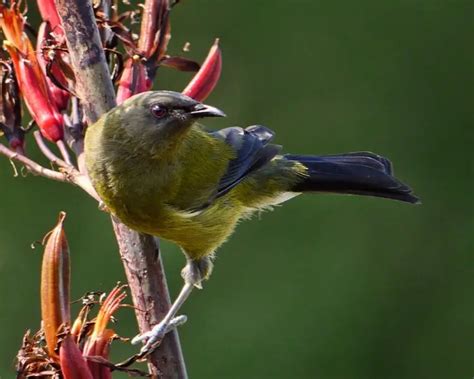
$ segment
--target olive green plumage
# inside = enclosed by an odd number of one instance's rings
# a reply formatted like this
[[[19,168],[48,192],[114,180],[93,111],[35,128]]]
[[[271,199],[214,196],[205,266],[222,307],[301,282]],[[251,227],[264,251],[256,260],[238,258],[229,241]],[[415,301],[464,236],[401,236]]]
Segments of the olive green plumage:
[[[212,269],[212,257],[214,252],[232,233],[239,220],[249,216],[254,212],[282,202],[303,192],[330,192],[390,198],[411,203],[419,202],[409,188],[394,177],[391,164],[387,159],[369,152],[362,152],[325,156],[279,155],[280,146],[272,144],[273,132],[261,125],[244,128],[232,127],[213,132],[204,129],[195,122],[199,118],[225,115],[217,109],[200,103],[179,93],[167,91],[139,93],[103,116],[100,120],[88,128],[85,140],[86,166],[93,185],[108,209],[124,223],[137,231],[155,235],[174,242],[181,247],[188,259],[182,273],[185,283],[179,295],[163,319],[149,331],[134,338],[131,343],[146,342],[141,353],[150,353],[176,321],[174,317],[194,287],[201,288],[201,282],[209,277]]]
[[[224,141],[213,136],[195,123],[195,115],[188,118],[179,113],[179,105],[166,105],[168,92],[149,92],[134,97],[110,111],[88,129],[86,136],[86,165],[93,184],[108,209],[123,222],[135,230],[154,235],[177,243],[192,260],[212,254],[230,235],[239,219],[248,216],[253,211],[267,207],[275,203],[275,197],[287,191],[305,173],[306,168],[297,162],[276,158],[260,169],[251,173],[230,191],[207,204],[213,196],[221,178],[226,171],[230,160],[235,158],[236,152]],[[175,117],[182,116],[179,123],[163,129],[158,126],[164,121],[157,119],[150,110],[151,105],[161,103],[168,113],[176,112]],[[187,102],[194,106],[198,103],[186,97]]]
[[[365,152],[326,156],[279,155],[280,146],[270,144],[274,132],[260,125],[245,128],[233,127],[214,132],[207,131],[195,122],[199,118],[225,115],[217,109],[200,103],[179,93],[167,91],[155,91],[136,95],[110,111],[88,128],[85,141],[86,165],[93,184],[108,209],[123,222],[135,230],[158,236],[176,243],[183,249],[193,267],[190,271],[199,271],[197,275],[184,273],[184,277],[191,275],[190,281],[197,285],[208,276],[212,265],[208,258],[231,234],[239,220],[249,216],[255,211],[280,203],[303,192],[331,192],[382,197],[413,203],[419,202],[409,188],[394,177],[391,164],[387,159],[372,153]]]

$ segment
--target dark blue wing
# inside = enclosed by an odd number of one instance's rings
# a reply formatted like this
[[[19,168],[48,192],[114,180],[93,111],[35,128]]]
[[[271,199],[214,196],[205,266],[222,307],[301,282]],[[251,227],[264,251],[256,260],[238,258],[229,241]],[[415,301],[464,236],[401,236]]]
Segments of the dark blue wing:
[[[220,181],[214,198],[220,197],[228,192],[239,183],[248,175],[263,166],[275,157],[281,151],[281,146],[275,145],[269,143],[272,139],[274,135],[273,131],[263,126],[255,125],[246,128],[234,127],[226,128],[209,134],[224,141],[234,149],[236,157],[230,161],[227,170]]]

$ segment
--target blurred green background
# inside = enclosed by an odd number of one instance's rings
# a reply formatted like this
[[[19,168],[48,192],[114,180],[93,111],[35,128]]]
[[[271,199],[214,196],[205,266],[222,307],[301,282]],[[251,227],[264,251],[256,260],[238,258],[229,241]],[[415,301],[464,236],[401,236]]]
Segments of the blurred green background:
[[[385,200],[325,195],[301,197],[241,225],[234,236],[219,251],[214,274],[203,291],[195,292],[183,310],[190,320],[179,330],[190,378],[472,378],[474,374],[473,239],[474,191],[472,145],[474,141],[473,2],[460,0],[334,1],[247,0],[243,1],[188,0],[177,6],[172,15],[173,35],[169,52],[177,54],[187,40],[193,45],[188,56],[201,61],[215,37],[221,37],[225,66],[220,84],[207,102],[225,110],[229,118],[207,122],[212,128],[259,123],[273,128],[286,152],[325,154],[369,149],[392,159],[398,176],[413,186],[424,205],[412,206]],[[107,214],[98,211],[95,203],[77,189],[36,177],[14,178],[9,161],[0,158],[0,378],[12,378],[14,357],[26,328],[38,329],[40,320],[38,292],[41,248],[32,251],[29,245],[53,226],[60,209],[68,212],[66,227],[72,251],[72,298],[77,298],[89,290],[108,290],[124,276]],[[174,245],[161,244],[173,298],[182,283],[179,273],[185,259]],[[163,68],[158,72],[157,88],[180,90],[191,76]],[[136,333],[132,312],[126,308],[119,311],[117,331],[126,337]],[[113,347],[114,359],[121,359],[136,350],[116,342]]]

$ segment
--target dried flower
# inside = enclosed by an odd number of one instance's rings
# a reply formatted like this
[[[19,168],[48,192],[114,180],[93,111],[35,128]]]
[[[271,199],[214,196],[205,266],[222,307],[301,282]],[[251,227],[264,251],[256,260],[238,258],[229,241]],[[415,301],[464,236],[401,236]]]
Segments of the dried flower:
[[[61,212],[56,226],[45,237],[45,251],[43,256],[41,280],[41,296],[42,330],[31,337],[29,330],[25,335],[22,346],[17,356],[17,364],[18,378],[24,378],[40,376],[57,377],[63,377],[67,379],[110,379],[112,370],[118,370],[134,373],[142,373],[137,370],[116,366],[108,360],[111,342],[115,339],[119,338],[116,332],[108,327],[114,313],[120,308],[125,297],[125,285],[116,285],[102,303],[95,319],[89,319],[91,308],[98,303],[97,294],[102,298],[103,293],[92,292],[87,294],[83,297],[83,306],[71,328],[69,292],[69,250],[64,227],[65,213]]]
[[[119,336],[111,329],[108,329],[107,326],[114,312],[120,307],[121,303],[126,296],[126,294],[123,290],[125,286],[116,286],[109,294],[101,306],[95,321],[93,330],[86,342],[84,348],[84,356],[97,356],[108,359],[110,346],[111,342]],[[89,362],[89,367],[95,378],[100,378],[104,379],[111,378],[110,369],[96,362]]]
[[[8,141],[10,146],[15,150],[22,153],[24,149],[24,131],[21,125],[22,117],[20,97],[18,85],[14,71],[11,62],[0,61],[2,67],[0,69],[0,131],[4,134]]]

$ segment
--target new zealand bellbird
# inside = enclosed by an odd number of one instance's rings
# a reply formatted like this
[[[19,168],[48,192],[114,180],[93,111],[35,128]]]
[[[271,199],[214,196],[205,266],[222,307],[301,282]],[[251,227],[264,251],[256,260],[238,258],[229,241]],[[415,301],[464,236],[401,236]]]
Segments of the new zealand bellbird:
[[[285,201],[302,193],[327,192],[382,197],[412,203],[419,202],[411,189],[393,176],[391,164],[388,159],[369,152],[361,152],[324,156],[280,154],[281,146],[271,143],[274,133],[264,126],[256,125],[245,128],[232,127],[210,132],[195,122],[201,118],[226,116],[218,109],[201,103],[179,93],[168,91],[151,91],[136,95],[110,111],[88,128],[85,141],[86,164],[92,183],[110,212],[132,229],[169,240],[180,246],[188,261],[182,272],[185,284],[175,303],[162,322],[150,332],[138,337],[136,341],[149,340],[143,349],[149,349],[161,339],[180,306],[188,296],[194,286],[200,287],[203,280],[211,274],[213,253],[232,233],[238,221],[249,216],[254,212]]]

